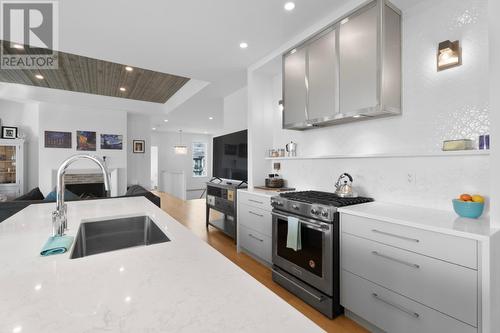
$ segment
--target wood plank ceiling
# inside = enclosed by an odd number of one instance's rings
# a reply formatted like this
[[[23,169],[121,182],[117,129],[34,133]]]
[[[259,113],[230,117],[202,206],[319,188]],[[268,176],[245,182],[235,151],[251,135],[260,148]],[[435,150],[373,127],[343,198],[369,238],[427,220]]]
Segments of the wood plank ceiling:
[[[163,73],[135,67],[130,72],[125,69],[126,65],[101,60],[58,51],[58,69],[27,70],[23,69],[0,69],[0,81],[42,87],[85,93],[159,103],[164,103],[178,91],[182,86],[188,82],[189,78]],[[10,48],[10,42],[2,41],[4,54],[18,54],[29,53],[29,48],[21,49]],[[35,78],[37,74],[42,75],[43,79]],[[122,86],[126,91],[121,91]]]

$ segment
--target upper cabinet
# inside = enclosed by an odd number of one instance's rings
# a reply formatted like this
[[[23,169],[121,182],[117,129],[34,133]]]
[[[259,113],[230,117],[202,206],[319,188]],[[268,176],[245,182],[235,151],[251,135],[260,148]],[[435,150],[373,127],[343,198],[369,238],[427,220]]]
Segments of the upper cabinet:
[[[313,37],[292,49],[283,55],[283,128],[300,130],[369,118],[401,114],[401,18],[399,10],[385,0],[375,0],[350,13]]]

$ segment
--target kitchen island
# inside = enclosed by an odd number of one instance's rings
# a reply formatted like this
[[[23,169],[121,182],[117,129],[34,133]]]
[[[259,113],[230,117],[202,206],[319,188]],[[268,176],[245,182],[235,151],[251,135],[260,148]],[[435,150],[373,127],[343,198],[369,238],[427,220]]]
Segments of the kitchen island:
[[[199,239],[181,224],[143,197],[73,202],[68,202],[68,235],[76,236],[81,221],[121,216],[148,215],[169,238],[169,242],[108,252],[70,260],[71,251],[61,255],[40,257],[40,250],[51,233],[51,215],[55,203],[32,205],[0,224],[0,285],[2,290],[0,300],[0,332],[157,332],[320,332],[319,327],[207,244]]]

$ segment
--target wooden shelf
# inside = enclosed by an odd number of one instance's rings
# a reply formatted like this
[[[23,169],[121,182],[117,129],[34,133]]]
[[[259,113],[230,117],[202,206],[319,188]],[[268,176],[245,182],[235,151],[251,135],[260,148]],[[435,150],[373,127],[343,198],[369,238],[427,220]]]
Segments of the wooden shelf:
[[[391,153],[369,154],[349,154],[329,155],[307,156],[283,157],[266,157],[265,160],[301,160],[324,159],[355,159],[378,158],[403,158],[426,157],[445,157],[468,156],[488,156],[491,152],[488,150],[468,150],[464,151],[443,151],[423,153]]]

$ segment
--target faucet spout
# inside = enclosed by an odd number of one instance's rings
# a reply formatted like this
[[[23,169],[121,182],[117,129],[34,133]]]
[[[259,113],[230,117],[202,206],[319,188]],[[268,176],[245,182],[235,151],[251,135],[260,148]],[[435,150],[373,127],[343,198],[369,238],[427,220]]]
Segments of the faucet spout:
[[[98,157],[85,154],[78,154],[70,157],[63,162],[59,168],[57,174],[56,197],[56,210],[52,213],[53,233],[52,231],[53,236],[62,236],[67,228],[67,215],[66,217],[67,207],[64,201],[64,195],[65,189],[64,176],[68,167],[77,160],[86,159],[93,161],[99,166],[103,175],[104,185],[106,193],[106,196],[109,196],[111,188],[108,170],[103,160]]]

